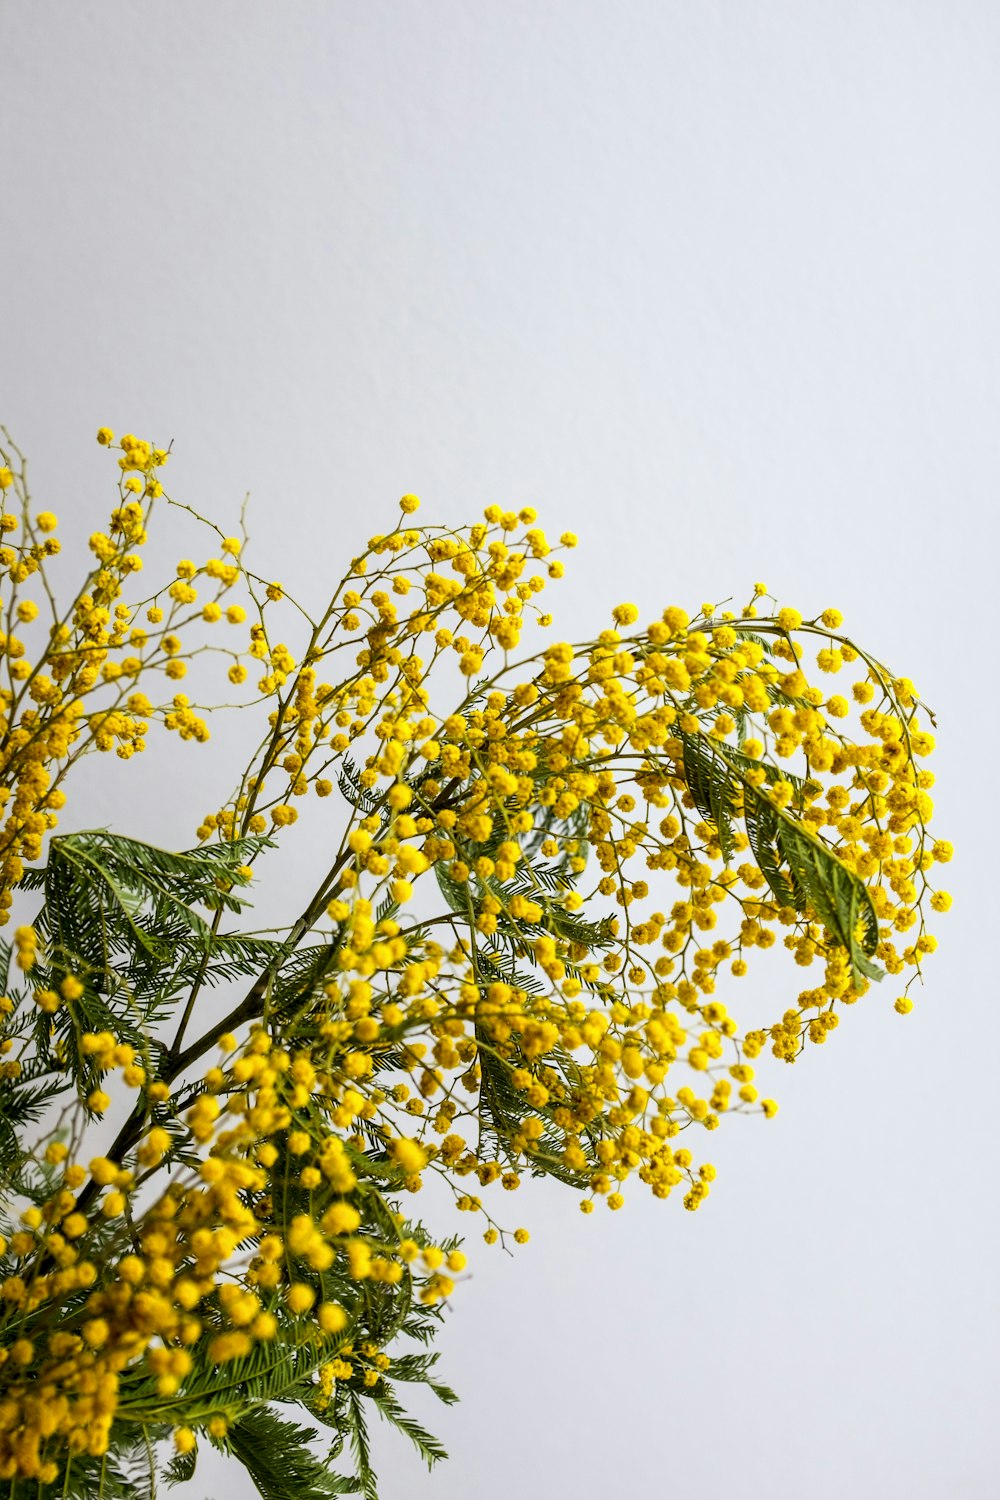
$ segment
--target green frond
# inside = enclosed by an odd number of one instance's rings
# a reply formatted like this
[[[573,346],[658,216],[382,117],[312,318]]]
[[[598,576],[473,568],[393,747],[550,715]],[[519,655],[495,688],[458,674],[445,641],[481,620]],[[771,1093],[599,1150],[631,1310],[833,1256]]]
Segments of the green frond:
[[[66,1500],[156,1500],[157,1469],[154,1439],[164,1433],[123,1433],[114,1427],[108,1453],[100,1456],[77,1454],[60,1459],[58,1476],[44,1493]],[[36,1480],[14,1480],[2,1491],[6,1500],[37,1500],[42,1492]]]
[[[730,839],[737,787],[742,794],[744,824],[755,860],[777,901],[804,914],[811,912],[826,927],[835,943],[847,950],[855,980],[881,980],[884,972],[871,962],[879,941],[877,916],[868,887],[818,836],[809,830],[793,809],[780,808],[765,788],[757,786],[746,773],[759,762],[750,761],[728,745],[704,735],[683,737],[685,774],[693,768],[692,796],[703,815],[711,817],[722,838],[721,824],[728,824]],[[764,767],[769,785],[779,779],[789,781],[800,796],[808,784],[773,767]]]
[[[151,979],[158,967],[169,963],[178,940],[195,937],[206,944],[212,933],[198,906],[240,912],[246,903],[235,891],[245,880],[236,872],[250,852],[245,843],[211,846],[178,854],[98,830],[53,839],[42,878],[45,902],[34,924],[44,938],[50,970],[77,973],[97,993],[112,986],[115,973],[125,967],[136,983]]]
[[[357,1473],[360,1491],[365,1500],[378,1500],[377,1479],[371,1464],[370,1442],[360,1397],[355,1391],[348,1389],[342,1410],[347,1420],[347,1434]]]
[[[250,1410],[230,1426],[226,1439],[227,1447],[245,1467],[263,1500],[326,1500],[329,1496],[357,1492],[357,1483],[334,1474],[309,1446],[318,1436],[316,1431],[279,1418],[269,1406],[261,1406]]]
[[[818,839],[790,820],[782,820],[778,828],[778,842],[793,878],[794,885],[840,945],[848,950],[853,972],[870,980],[880,980],[885,975],[870,959],[878,945],[878,922],[869,891],[863,882],[851,871]]]
[[[85,986],[72,1008],[62,1007],[52,1015],[32,1012],[36,1054],[50,1071],[70,1072],[81,1093],[94,1086],[94,1065],[79,1053],[80,1033],[108,1030],[156,1062],[164,1044],[156,1040],[156,1028],[173,1013],[178,998],[194,986],[212,986],[258,975],[282,948],[271,938],[214,931],[220,911],[237,915],[246,907],[244,865],[271,841],[255,838],[204,846],[178,854],[97,829],[53,839],[45,869],[26,871],[23,888],[42,891],[45,900],[33,923],[43,940],[42,955],[31,974],[31,986],[56,988],[71,973]],[[56,1067],[55,1047],[63,1049]],[[211,926],[205,913],[216,914]]]
[[[365,817],[370,816],[379,806],[380,798],[362,785],[358,768],[349,756],[344,756],[341,762],[341,767],[338,777],[338,785],[343,796]]]
[[[172,1486],[189,1482],[196,1472],[197,1454],[196,1448],[186,1453],[175,1455],[165,1467],[164,1471],[164,1477],[167,1483]]]
[[[410,1440],[430,1470],[437,1461],[447,1458],[447,1452],[439,1440],[432,1435],[407,1413],[399,1403],[387,1382],[382,1380],[373,1397],[374,1404],[381,1417]]]
[[[744,809],[744,819],[750,846],[756,862],[774,896],[783,907],[795,907],[799,902],[790,882],[781,871],[782,854],[778,844],[779,819],[777,809],[766,798],[745,798]]]
[[[586,1172],[573,1171],[561,1160],[566,1136],[551,1121],[551,1106],[531,1106],[523,1092],[514,1087],[511,1077],[512,1069],[524,1062],[516,1052],[511,1057],[499,1058],[485,1040],[482,1030],[477,1028],[477,1037],[481,1043],[477,1058],[480,1070],[480,1131],[479,1154],[485,1158],[491,1154],[516,1166],[520,1160],[519,1154],[511,1150],[510,1141],[527,1117],[541,1117],[544,1123],[542,1133],[534,1143],[530,1158],[532,1175],[551,1176],[578,1189],[586,1188],[588,1180]],[[568,1055],[553,1052],[546,1055],[546,1065],[551,1069],[561,1069],[571,1079],[573,1064]],[[585,1147],[589,1136],[582,1132],[578,1142]]]
[[[697,809],[714,828],[724,860],[728,866],[735,849],[734,821],[737,805],[737,787],[725,761],[713,751],[709,737],[701,734],[682,734],[683,773],[688,789]]]
[[[58,1075],[37,1082],[23,1075],[15,1079],[7,1078],[0,1080],[0,1181],[2,1185],[0,1200],[10,1191],[23,1192],[26,1186],[19,1169],[24,1159],[24,1144],[27,1126],[37,1123],[45,1116],[51,1102],[70,1089],[70,1081]]]

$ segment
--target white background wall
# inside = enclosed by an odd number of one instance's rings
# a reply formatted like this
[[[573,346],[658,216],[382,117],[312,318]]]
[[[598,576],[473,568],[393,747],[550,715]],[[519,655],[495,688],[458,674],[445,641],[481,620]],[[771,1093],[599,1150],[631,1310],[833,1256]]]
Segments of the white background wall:
[[[523,1190],[515,1211],[534,1239],[512,1262],[471,1241],[472,1278],[455,1297],[442,1347],[463,1405],[431,1416],[454,1458],[430,1480],[393,1437],[376,1449],[386,1497],[504,1498],[737,1492],[770,1500],[980,1497],[996,1494],[996,978],[988,943],[995,932],[997,337],[1000,10],[989,0],[698,0],[428,0],[7,3],[1,8],[0,414],[31,456],[37,496],[84,534],[100,523],[110,495],[110,463],[92,441],[99,422],[175,442],[170,492],[225,519],[252,489],[251,523],[269,570],[314,599],[406,489],[422,494],[427,520],[472,518],[489,501],[537,505],[549,530],[578,529],[583,544],[557,596],[561,636],[573,637],[626,597],[649,617],[667,603],[740,596],[758,578],[809,614],[836,603],[857,635],[917,683],[939,714],[939,828],[959,849],[947,881],[957,898],[913,1015],[897,1018],[890,984],[865,999],[827,1046],[771,1080],[783,1108],[774,1124],[734,1120],[711,1141],[721,1180],[697,1217],[631,1192],[624,1213],[583,1219],[555,1185]],[[231,778],[188,745],[138,767],[100,763],[75,814],[181,844]],[[191,1491],[250,1495],[242,1479],[207,1470]],[[778,1009],[797,981],[780,963],[763,967]],[[324,838],[320,828],[287,878],[293,887]],[[162,783],[191,790],[180,824]]]

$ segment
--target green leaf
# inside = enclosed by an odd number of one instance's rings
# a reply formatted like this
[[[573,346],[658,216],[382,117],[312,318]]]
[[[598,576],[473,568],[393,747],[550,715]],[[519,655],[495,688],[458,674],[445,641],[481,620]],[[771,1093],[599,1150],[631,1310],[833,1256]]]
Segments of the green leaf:
[[[878,922],[869,891],[860,878],[851,871],[817,838],[788,818],[780,818],[777,831],[778,843],[798,889],[837,942],[848,951],[854,973],[876,981],[883,977],[883,971],[869,961],[878,944]]]
[[[440,1441],[427,1431],[405,1411],[396,1399],[387,1382],[382,1382],[382,1389],[375,1394],[374,1403],[381,1416],[410,1440],[430,1470],[436,1462],[447,1458],[447,1453]]]
[[[377,1487],[377,1478],[371,1466],[370,1444],[360,1400],[357,1394],[352,1390],[347,1390],[345,1409],[349,1423],[348,1434],[355,1463],[361,1491],[365,1500],[378,1500]]]
[[[329,1496],[351,1492],[341,1477],[332,1473],[328,1467],[308,1446],[318,1436],[315,1431],[281,1419],[266,1405],[248,1412],[230,1426],[227,1436],[228,1447],[246,1468],[263,1500],[326,1500]]]
[[[188,1482],[193,1477],[196,1470],[197,1450],[193,1448],[189,1452],[175,1455],[167,1465],[164,1471],[164,1478],[168,1484],[175,1485]]]
[[[735,840],[733,824],[736,813],[737,793],[731,770],[726,761],[713,750],[712,743],[706,735],[681,734],[684,777],[695,805],[704,818],[714,827],[724,860],[728,865],[735,850]]]
[[[848,951],[855,983],[862,978],[878,981],[884,974],[871,960],[879,940],[877,915],[866,883],[840,860],[835,852],[805,826],[794,810],[779,807],[766,791],[749,778],[750,768],[761,766],[770,784],[779,779],[791,783],[801,804],[806,782],[775,767],[752,761],[726,743],[682,734],[685,771],[693,798],[702,813],[710,807],[714,822],[733,817],[736,782],[742,787],[744,820],[753,856],[779,904],[804,912],[811,908],[837,943]]]
[[[766,798],[749,795],[744,788],[744,818],[751,849],[757,864],[775,897],[782,907],[796,907],[796,897],[789,882],[781,872],[781,854],[777,842],[779,821],[777,811],[772,803]]]
[[[247,857],[258,851],[264,841],[257,839],[205,847],[178,854],[103,831],[88,831],[52,840],[45,872],[32,872],[25,884],[35,886],[40,873],[46,901],[35,925],[46,939],[50,969],[78,972],[96,990],[114,987],[115,978],[124,963],[131,983],[151,982],[159,967],[169,962],[178,943],[197,939],[204,947],[211,939],[211,928],[196,906],[240,912],[246,903],[238,891],[246,879],[237,872]]]

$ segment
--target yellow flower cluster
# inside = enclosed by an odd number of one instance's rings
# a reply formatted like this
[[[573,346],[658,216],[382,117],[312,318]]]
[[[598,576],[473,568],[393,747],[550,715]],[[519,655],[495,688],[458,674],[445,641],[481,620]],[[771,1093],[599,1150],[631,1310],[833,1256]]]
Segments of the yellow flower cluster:
[[[67,770],[87,747],[134,754],[155,718],[184,739],[206,740],[208,723],[183,692],[154,704],[137,682],[185,675],[182,635],[194,624],[245,626],[248,607],[227,601],[240,583],[253,616],[227,671],[235,684],[257,671],[268,731],[226,805],[204,816],[196,837],[219,854],[219,893],[245,882],[270,837],[297,822],[303,797],[343,792],[350,813],[310,904],[270,948],[236,948],[221,898],[203,923],[174,1038],[86,1019],[111,982],[58,948],[42,919],[14,931],[33,1027],[21,1024],[18,996],[0,1002],[0,1082],[17,1082],[43,1040],[80,1082],[76,1125],[25,1153],[40,1186],[0,1259],[0,1478],[56,1483],[73,1454],[104,1454],[118,1422],[169,1425],[180,1454],[239,1419],[262,1345],[293,1349],[301,1397],[317,1414],[336,1410],[339,1390],[378,1391],[391,1367],[385,1308],[394,1297],[431,1309],[452,1293],[465,1256],[410,1224],[397,1205],[437,1172],[462,1212],[481,1214],[487,1244],[528,1241],[496,1220],[489,1191],[515,1192],[525,1173],[547,1173],[616,1211],[630,1177],[697,1210],[716,1175],[679,1137],[737,1112],[776,1113],[755,1071],[762,1053],[790,1062],[829,1036],[882,970],[905,979],[898,1012],[934,943],[924,916],[951,903],[930,881],[952,846],[930,838],[932,721],[909,679],[896,677],[842,633],[840,613],[761,612],[762,584],[741,612],[669,606],[644,626],[635,603],[621,603],[593,640],[551,642],[514,663],[526,626],[552,623],[537,601],[576,536],[551,546],[532,509],[487,508],[480,523],[460,529],[413,526],[417,497],[403,496],[399,528],[372,537],[298,645],[274,639],[268,609],[285,591],[247,570],[243,538],[222,535],[204,565],[185,560],[139,616],[120,597],[138,562],[166,453],[129,435],[120,442],[120,504],[89,544],[98,563],[64,614],[51,599],[52,627],[30,656],[11,631],[40,614],[18,591],[56,549],[54,516],[31,514],[20,465],[0,453],[22,509],[2,524],[25,541],[2,552],[8,686],[2,697],[4,917],[28,861],[40,859]],[[796,998],[784,1011],[742,1027],[716,992],[722,976],[743,977],[756,949],[784,948]],[[249,987],[227,1018],[188,1039],[215,943]],[[111,1147],[83,1167],[82,1125],[111,1108],[110,1071],[136,1100]],[[414,915],[416,883],[433,872],[438,902]],[[432,698],[432,678],[451,685],[447,706]],[[827,676],[851,679],[846,693],[827,691]]]
[[[124,601],[125,586],[140,573],[150,514],[163,489],[158,474],[169,454],[128,433],[120,440],[119,502],[112,511],[107,530],[94,532],[88,541],[94,562],[70,603],[58,604],[45,573],[46,561],[61,552],[57,518],[50,510],[33,511],[25,480],[24,459],[5,433],[6,447],[0,446],[4,482],[0,488],[0,573],[7,585],[0,597],[0,649],[6,681],[0,683],[0,923],[8,920],[12,894],[26,863],[40,859],[44,836],[55,827],[66,796],[61,785],[70,766],[87,750],[115,751],[123,760],[144,749],[150,719],[157,717],[186,738],[206,738],[207,729],[181,696],[161,710],[136,685],[139,676],[163,673],[168,680],[182,677],[187,669],[176,633],[184,600],[169,590],[166,610],[156,595],[144,605]],[[114,445],[113,433],[102,426],[97,439],[104,446]],[[222,586],[234,581],[228,568],[216,574]]]
[[[933,776],[918,765],[934,743],[919,721],[916,692],[839,634],[835,610],[807,624],[791,607],[761,618],[752,602],[739,618],[705,607],[693,622],[677,605],[627,640],[614,628],[582,646],[558,643],[515,671],[482,669],[500,623],[516,620],[545,582],[539,575],[520,583],[529,559],[549,554],[544,534],[533,528],[512,546],[509,533],[536,518],[491,509],[465,536],[404,530],[373,538],[341,599],[340,630],[356,635],[369,619],[356,677],[334,691],[306,671],[305,711],[290,697],[260,771],[231,807],[206,821],[199,833],[262,831],[263,775],[282,768],[291,780],[269,805],[276,826],[295,816],[288,798],[307,791],[312,752],[328,744],[322,772],[355,741],[375,741],[357,780],[374,809],[346,839],[327,910],[339,929],[339,967],[383,991],[364,998],[363,1047],[345,1060],[352,1087],[364,1088],[371,1052],[395,1052],[408,1031],[432,1037],[403,1051],[406,1070],[418,1074],[418,1097],[376,1089],[379,1121],[391,1133],[390,1104],[445,1097],[433,1128],[446,1133],[456,1112],[480,1125],[484,1056],[506,1066],[511,1087],[524,1095],[525,1118],[502,1142],[509,1169],[479,1158],[459,1135],[445,1134],[447,1174],[516,1181],[525,1164],[575,1173],[614,1207],[622,1200],[614,1187],[634,1171],[661,1196],[685,1182],[687,1207],[700,1204],[714,1173],[668,1143],[689,1124],[714,1128],[725,1111],[778,1108],[759,1096],[752,1062],[768,1042],[774,1055],[792,1062],[807,1041],[822,1043],[870,983],[844,936],[785,878],[769,883],[744,830],[724,834],[697,806],[691,778],[706,755],[725,773],[733,820],[755,805],[754,829],[793,811],[809,858],[822,851],[838,876],[851,871],[866,882],[879,932],[869,948],[892,975],[914,970],[935,944],[922,915],[930,867],[951,850],[925,838]],[[724,1003],[712,999],[721,966],[740,978],[752,949],[773,947],[780,936],[799,967],[822,966],[822,978],[777,1019],[742,1035]],[[403,943],[396,920],[372,921],[378,900],[406,903],[415,877],[432,866],[468,906],[467,932],[451,951]],[[619,906],[599,935],[598,952],[570,920],[585,899],[577,890],[511,889],[526,844],[579,876],[591,855],[602,872],[591,894]],[[821,672],[861,665],[851,695],[860,706],[861,739],[845,733],[846,700],[809,684],[800,662],[812,636]],[[433,715],[423,684],[444,652],[457,652],[461,673],[478,679],[457,712]],[[552,985],[547,996],[503,980],[509,957],[489,944],[511,922],[541,928],[519,951]],[[638,916],[650,896],[649,871],[668,871],[684,898]],[[367,581],[370,556],[388,557],[376,580],[412,603],[403,619],[385,588]],[[333,630],[314,634],[305,656],[316,663],[339,648]],[[667,1088],[667,1073],[679,1062],[708,1086]],[[627,603],[613,611],[617,627],[635,625],[639,610]],[[455,1072],[473,1105],[457,1105]],[[423,636],[434,636],[429,660],[417,652]],[[727,936],[717,930],[727,911],[736,917]],[[930,904],[945,910],[950,898],[937,892]],[[917,929],[900,951],[898,934]]]
[[[181,1391],[198,1350],[211,1366],[240,1368],[259,1344],[289,1338],[317,1368],[317,1392],[328,1401],[333,1377],[358,1317],[323,1289],[336,1260],[343,1280],[391,1286],[419,1277],[423,1302],[433,1304],[454,1288],[441,1266],[458,1272],[465,1258],[403,1235],[401,1216],[375,1231],[354,1170],[344,1128],[374,1115],[371,1103],[317,1072],[311,1054],[277,1049],[267,1031],[259,1027],[225,1068],[211,1068],[184,1118],[187,1136],[206,1153],[196,1170],[175,1174],[167,1191],[143,1211],[136,1207],[137,1172],[153,1174],[177,1142],[165,1125],[152,1125],[137,1140],[132,1171],[103,1155],[85,1167],[68,1159],[66,1147],[52,1142],[45,1157],[54,1184],[49,1198],[21,1214],[23,1228],[1,1247],[14,1266],[0,1281],[0,1321],[9,1350],[0,1359],[0,1477],[52,1480],[57,1472],[53,1449],[101,1455],[115,1415],[139,1422]],[[101,1069],[132,1062],[129,1051],[105,1034],[84,1035],[84,1050]],[[428,1156],[414,1140],[399,1139],[394,1158],[411,1187]],[[275,1201],[297,1187],[307,1207],[282,1223]],[[166,1119],[177,1102],[162,1083],[149,1091]],[[227,1402],[206,1402],[199,1425],[226,1419]],[[178,1403],[191,1422],[191,1403]],[[143,1378],[155,1378],[155,1397]]]

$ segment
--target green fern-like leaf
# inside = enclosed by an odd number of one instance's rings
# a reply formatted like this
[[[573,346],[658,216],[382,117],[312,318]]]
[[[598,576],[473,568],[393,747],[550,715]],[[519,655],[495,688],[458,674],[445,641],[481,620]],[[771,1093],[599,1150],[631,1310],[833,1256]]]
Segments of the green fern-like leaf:
[[[410,1440],[430,1470],[437,1461],[447,1458],[447,1452],[439,1440],[429,1433],[414,1419],[401,1406],[387,1382],[383,1381],[374,1396],[374,1404],[381,1417]]]
[[[371,1465],[370,1441],[360,1398],[355,1391],[348,1389],[342,1411],[347,1423],[347,1433],[356,1468],[360,1491],[366,1500],[378,1500],[377,1477]]]
[[[727,763],[713,750],[708,736],[686,734],[682,736],[684,777],[695,805],[704,818],[714,827],[724,860],[728,864],[735,850],[734,819],[736,815],[737,788]]]
[[[173,1486],[188,1482],[193,1478],[196,1471],[197,1455],[197,1449],[192,1448],[189,1452],[175,1455],[166,1466],[163,1472],[163,1476],[168,1484]]]
[[[777,834],[778,842],[797,888],[838,943],[849,952],[853,971],[869,980],[881,980],[884,972],[869,960],[879,942],[877,917],[867,887],[819,840],[789,819],[779,820]]]
[[[744,757],[725,744],[715,744],[711,752],[742,787],[744,820],[750,845],[760,869],[779,903],[804,913],[811,909],[838,944],[848,951],[854,980],[881,980],[884,972],[871,962],[879,940],[877,915],[866,883],[840,860],[835,852],[805,826],[793,810],[781,807],[748,776]],[[768,781],[794,779],[765,767],[772,772]],[[806,784],[798,780],[796,790],[801,793]]]
[[[270,1407],[262,1406],[251,1410],[230,1426],[227,1436],[228,1445],[234,1456],[244,1465],[263,1500],[327,1500],[328,1496],[356,1492],[356,1483],[335,1474],[308,1446],[318,1437],[316,1431],[279,1418]]]

